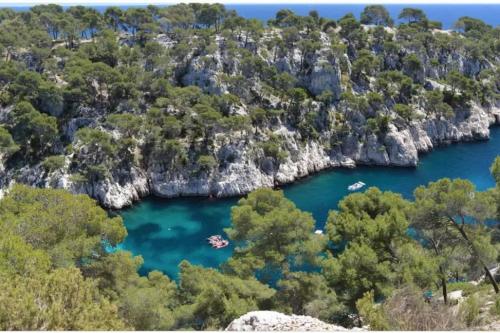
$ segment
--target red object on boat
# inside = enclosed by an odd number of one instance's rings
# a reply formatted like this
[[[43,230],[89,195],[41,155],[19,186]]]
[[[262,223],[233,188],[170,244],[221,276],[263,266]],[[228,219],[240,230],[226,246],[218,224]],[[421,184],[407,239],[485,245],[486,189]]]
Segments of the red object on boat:
[[[222,236],[218,235],[215,235],[208,237],[207,240],[212,246],[213,248],[218,249],[223,248],[229,245],[229,241],[222,238]]]
[[[230,243],[226,240],[222,240],[222,241],[216,243],[212,245],[214,248],[219,249],[227,246]]]

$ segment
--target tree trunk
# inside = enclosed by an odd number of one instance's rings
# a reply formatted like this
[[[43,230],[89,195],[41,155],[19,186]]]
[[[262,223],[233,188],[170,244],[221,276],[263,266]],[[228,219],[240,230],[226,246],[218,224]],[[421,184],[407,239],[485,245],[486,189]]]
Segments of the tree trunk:
[[[451,219],[453,224],[454,224],[464,239],[468,244],[470,246],[471,250],[483,267],[485,271],[485,273],[497,294],[500,292],[498,285],[485,263],[482,260],[475,252],[472,242],[469,240],[468,236],[465,232],[462,227],[461,227],[452,219]]]
[[[488,278],[494,289],[497,294],[499,293],[499,289],[498,285],[496,281],[492,275],[489,269],[485,266],[484,267],[485,273]]]
[[[448,304],[447,289],[447,283],[445,278],[444,275],[441,279],[442,286],[442,290],[444,302],[444,304]]]

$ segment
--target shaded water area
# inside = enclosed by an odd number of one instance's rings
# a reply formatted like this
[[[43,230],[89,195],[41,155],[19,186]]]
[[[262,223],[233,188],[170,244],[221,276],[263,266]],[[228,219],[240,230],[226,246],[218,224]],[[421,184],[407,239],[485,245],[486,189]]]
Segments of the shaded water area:
[[[217,199],[191,198],[165,199],[150,197],[132,207],[119,212],[123,218],[129,234],[121,247],[143,257],[145,261],[142,273],[155,269],[165,272],[172,278],[177,278],[179,263],[184,259],[208,267],[216,267],[230,256],[233,250],[232,245],[218,250],[212,249],[206,242],[207,237],[214,234],[223,234],[223,228],[230,226],[230,208],[237,203],[238,198]],[[317,228],[323,228],[330,209],[336,209],[338,201],[351,192],[346,189],[349,185],[359,181],[366,183],[367,187],[376,186],[383,190],[388,190],[400,193],[405,197],[410,199],[414,189],[418,186],[444,177],[470,179],[481,191],[495,185],[488,169],[496,156],[500,155],[500,127],[492,127],[490,141],[454,144],[436,149],[432,152],[421,156],[419,165],[415,168],[402,168],[361,166],[354,169],[332,169],[321,172],[283,187],[286,196],[294,202],[300,209],[311,212],[316,220]]]

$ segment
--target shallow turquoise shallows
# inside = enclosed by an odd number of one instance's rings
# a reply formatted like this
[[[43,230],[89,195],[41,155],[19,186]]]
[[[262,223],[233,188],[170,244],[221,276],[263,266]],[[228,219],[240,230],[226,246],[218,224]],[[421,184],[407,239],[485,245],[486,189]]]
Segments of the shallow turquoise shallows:
[[[165,272],[172,278],[178,278],[178,265],[184,258],[194,264],[199,264],[209,267],[216,267],[231,255],[232,247],[216,250],[211,248],[206,241],[207,237],[214,234],[223,234],[223,228],[230,226],[230,207],[237,203],[238,198],[212,200],[203,198],[164,199],[149,198],[136,205],[120,212],[128,230],[128,235],[122,247],[138,255],[142,255],[145,262],[141,273],[156,269]],[[491,139],[486,142],[462,143],[440,148],[422,156],[418,168],[359,167],[355,169],[334,169],[314,175],[283,188],[287,197],[294,201],[298,207],[312,213],[317,222],[317,228],[323,228],[329,210],[336,208],[338,201],[349,193],[346,187],[360,180],[370,186],[376,186],[383,190],[389,190],[401,193],[409,199],[415,187],[444,177],[468,179],[475,183],[478,189],[483,190],[493,186],[494,182],[489,172],[489,168],[496,156],[500,155],[500,128],[496,127],[491,129]]]

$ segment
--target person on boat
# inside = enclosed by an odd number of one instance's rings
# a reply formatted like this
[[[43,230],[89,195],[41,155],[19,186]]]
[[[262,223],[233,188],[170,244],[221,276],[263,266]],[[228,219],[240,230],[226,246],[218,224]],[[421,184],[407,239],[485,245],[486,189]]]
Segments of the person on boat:
[[[226,240],[222,240],[222,241],[216,244],[216,248],[219,249],[227,246],[228,245],[228,241]]]

